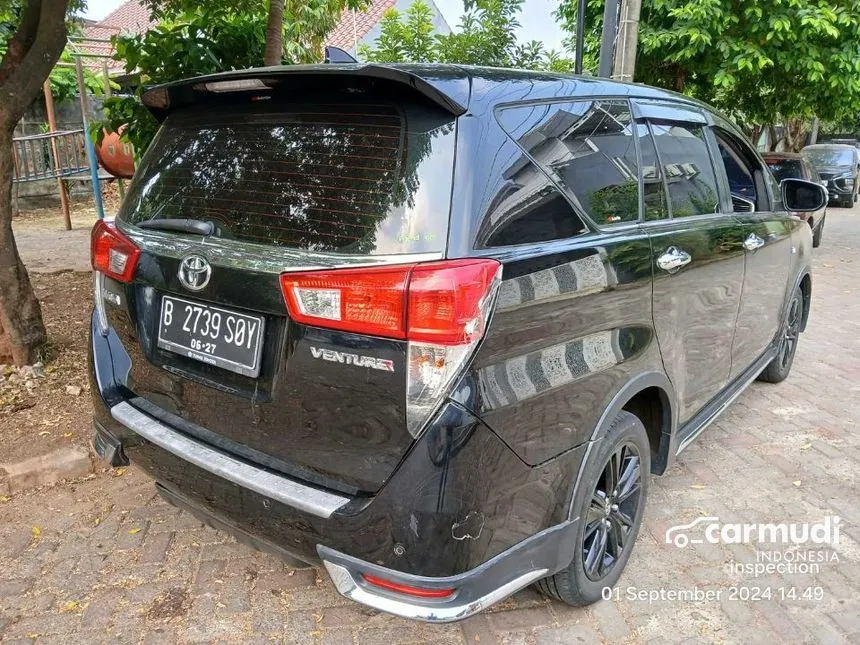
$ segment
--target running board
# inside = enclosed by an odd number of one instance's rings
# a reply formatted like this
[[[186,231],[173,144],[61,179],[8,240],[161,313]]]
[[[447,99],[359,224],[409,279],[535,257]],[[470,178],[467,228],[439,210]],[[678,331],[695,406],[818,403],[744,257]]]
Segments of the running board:
[[[731,405],[760,374],[776,356],[776,348],[770,348],[735,380],[734,384],[727,389],[723,395],[726,398],[717,397],[704,407],[702,411],[687,423],[682,430],[693,428],[679,443],[676,453],[676,457],[685,449],[718,417]]]

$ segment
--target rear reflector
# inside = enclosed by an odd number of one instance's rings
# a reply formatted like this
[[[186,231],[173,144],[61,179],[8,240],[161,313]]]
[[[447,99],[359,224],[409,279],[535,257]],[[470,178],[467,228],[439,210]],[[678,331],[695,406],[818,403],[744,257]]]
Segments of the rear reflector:
[[[481,306],[502,267],[497,261],[486,259],[463,259],[411,265],[289,273],[281,275],[283,292],[291,317],[300,323],[364,334],[449,345],[465,344],[484,333]]]
[[[100,220],[94,226],[91,233],[91,261],[93,269],[121,282],[127,283],[131,282],[141,250],[130,240],[117,229],[113,223]]]
[[[455,588],[421,588],[394,582],[368,574],[361,574],[366,582],[374,586],[398,593],[421,598],[444,598],[449,597],[454,594]]]

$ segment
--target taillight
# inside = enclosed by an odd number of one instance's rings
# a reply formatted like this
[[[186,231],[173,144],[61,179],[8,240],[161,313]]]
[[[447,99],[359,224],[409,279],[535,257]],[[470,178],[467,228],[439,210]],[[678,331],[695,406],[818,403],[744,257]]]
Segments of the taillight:
[[[433,588],[417,587],[396,582],[368,574],[362,574],[363,579],[368,583],[374,586],[391,591],[420,598],[446,598],[451,596],[455,593],[455,588]]]
[[[91,261],[93,269],[107,276],[124,283],[131,282],[140,253],[140,249],[135,244],[119,231],[113,223],[100,220],[93,227],[91,235]]]
[[[460,259],[407,265],[285,273],[280,278],[290,316],[298,322],[309,325],[377,336],[407,340],[407,426],[413,437],[417,435],[435,410],[483,336],[494,296],[501,278],[501,263],[490,259]]]
[[[283,292],[292,318],[299,323],[343,330],[363,334],[405,338],[405,299],[410,267],[351,269],[282,274],[281,279]]]

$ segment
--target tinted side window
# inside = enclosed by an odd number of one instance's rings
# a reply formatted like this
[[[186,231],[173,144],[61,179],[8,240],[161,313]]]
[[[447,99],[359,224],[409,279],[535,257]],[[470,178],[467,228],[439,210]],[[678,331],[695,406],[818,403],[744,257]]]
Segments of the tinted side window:
[[[502,164],[493,164],[497,169],[493,174],[497,179],[498,187],[488,204],[477,233],[476,242],[477,247],[493,247],[549,241],[568,238],[589,231],[571,205],[552,184],[547,176],[518,148],[511,144],[512,153]]]
[[[498,116],[502,126],[519,145],[528,152],[565,192],[572,201],[600,225],[637,221],[639,216],[638,171],[630,110],[626,100],[584,100],[512,108],[501,111]]]
[[[733,201],[734,212],[748,212],[743,203],[736,199],[737,197],[757,203],[757,194],[755,186],[754,173],[736,146],[717,131],[716,137],[723,165],[728,181],[729,188]]]
[[[544,193],[520,204],[521,208],[502,208],[495,212],[507,215],[491,231],[487,237],[485,246],[494,247],[554,240],[568,238],[583,233],[587,230],[573,211],[566,199],[551,186]],[[502,196],[502,203],[508,200],[519,201],[521,197],[520,191],[515,190]]]
[[[789,178],[794,178],[805,179],[806,177],[804,170],[805,166],[803,161],[799,159],[773,159],[767,162],[770,169],[778,181]]]
[[[715,174],[702,127],[697,125],[666,122],[650,122],[668,187],[672,215],[674,218],[719,212],[719,199]]]

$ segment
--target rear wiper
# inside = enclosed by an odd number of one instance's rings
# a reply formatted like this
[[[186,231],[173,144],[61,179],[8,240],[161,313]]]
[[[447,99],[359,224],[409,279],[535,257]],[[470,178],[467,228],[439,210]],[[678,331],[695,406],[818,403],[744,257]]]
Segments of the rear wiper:
[[[178,218],[167,218],[163,219],[153,219],[147,220],[137,223],[138,227],[146,229],[182,232],[202,235],[207,236],[212,235],[215,231],[215,224],[210,221],[202,221],[190,219]]]

